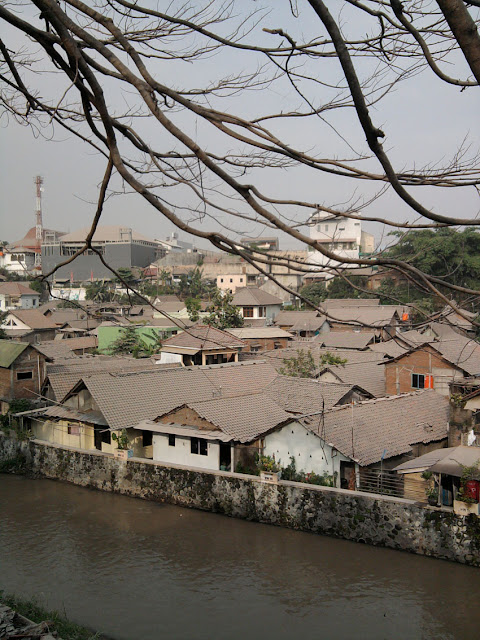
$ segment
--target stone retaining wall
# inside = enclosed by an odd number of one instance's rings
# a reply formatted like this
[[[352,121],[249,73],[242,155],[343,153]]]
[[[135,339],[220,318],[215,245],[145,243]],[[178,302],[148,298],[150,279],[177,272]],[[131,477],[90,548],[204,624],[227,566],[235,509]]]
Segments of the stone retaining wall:
[[[480,518],[475,516],[461,517],[449,512],[421,506],[412,501],[376,495],[282,481],[277,485],[262,483],[258,477],[225,472],[196,470],[140,459],[118,460],[107,454],[70,448],[37,441],[22,442],[0,435],[0,463],[23,463],[28,472],[36,476],[61,480],[78,485],[131,496],[219,513],[234,517],[396,549],[472,565],[480,567]]]

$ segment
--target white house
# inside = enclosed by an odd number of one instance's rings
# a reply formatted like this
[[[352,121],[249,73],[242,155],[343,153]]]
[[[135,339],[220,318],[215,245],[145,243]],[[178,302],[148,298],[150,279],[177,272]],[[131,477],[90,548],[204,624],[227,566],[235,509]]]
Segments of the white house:
[[[258,319],[273,322],[277,314],[281,311],[283,303],[281,299],[257,287],[244,287],[242,288],[237,288],[232,301],[234,305],[240,308],[240,311],[247,325],[249,320]]]
[[[24,247],[13,247],[11,248],[3,247],[0,252],[0,266],[10,273],[23,276],[33,272],[35,268],[35,252],[33,249]]]
[[[358,259],[361,254],[368,254],[374,252],[374,237],[362,230],[361,221],[341,216],[335,216],[325,212],[318,212],[310,219],[310,238],[315,240],[323,246],[342,258]],[[337,266],[339,262],[331,260],[318,251],[314,251],[311,256],[311,261],[323,266]]]
[[[351,458],[344,455],[331,444],[327,443],[299,421],[293,421],[278,430],[271,432],[264,437],[264,454],[271,456],[284,467],[288,466],[293,456],[295,460],[296,470],[307,473],[313,472],[319,475],[325,474],[337,478],[336,486],[340,486],[340,479],[346,478],[351,469],[358,473],[358,465],[353,462]]]
[[[4,311],[16,309],[37,309],[39,306],[40,294],[37,292],[17,282],[5,282],[0,284],[0,311]]]

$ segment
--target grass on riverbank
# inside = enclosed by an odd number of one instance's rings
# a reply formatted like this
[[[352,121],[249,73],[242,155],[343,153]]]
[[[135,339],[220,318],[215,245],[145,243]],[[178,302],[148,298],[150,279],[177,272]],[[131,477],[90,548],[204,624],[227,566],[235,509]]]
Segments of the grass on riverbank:
[[[50,611],[41,606],[36,600],[25,600],[12,595],[8,595],[0,590],[0,602],[14,610],[25,617],[37,623],[44,621],[52,622],[55,630],[62,640],[107,640],[106,637],[98,633],[94,633],[89,629],[80,626],[70,621],[63,615],[56,611]]]

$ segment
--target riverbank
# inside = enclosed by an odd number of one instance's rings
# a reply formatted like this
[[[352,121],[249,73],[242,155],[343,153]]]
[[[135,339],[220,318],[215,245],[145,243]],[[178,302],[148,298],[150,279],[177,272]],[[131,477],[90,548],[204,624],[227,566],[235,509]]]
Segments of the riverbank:
[[[85,487],[227,515],[233,517],[395,549],[480,567],[480,519],[474,516],[458,516],[451,512],[417,504],[410,500],[285,481],[274,484],[262,482],[258,477],[226,472],[196,469],[133,458],[125,461],[97,451],[89,451],[33,440],[22,442],[0,435],[0,463],[14,462],[36,476],[60,480]]]
[[[37,624],[45,622],[49,632],[56,632],[60,640],[109,640],[106,636],[96,633],[69,620],[59,612],[46,609],[36,600],[28,600],[0,592],[0,603],[8,607],[21,616]],[[18,635],[14,637],[27,637],[23,635]]]

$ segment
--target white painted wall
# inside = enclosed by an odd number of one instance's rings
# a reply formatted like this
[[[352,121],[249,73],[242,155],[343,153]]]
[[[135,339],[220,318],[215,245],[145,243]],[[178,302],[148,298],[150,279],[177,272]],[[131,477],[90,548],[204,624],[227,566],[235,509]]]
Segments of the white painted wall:
[[[176,436],[174,448],[168,444],[168,435],[158,434],[153,433],[153,460],[207,469],[219,470],[220,446],[218,442],[207,442],[207,456],[191,453],[191,445],[190,438]]]
[[[67,287],[63,288],[54,287],[52,290],[52,296],[49,298],[51,299],[61,298],[65,300],[86,301],[86,290],[84,287],[76,288],[71,288]]]
[[[320,438],[309,431],[297,422],[292,422],[281,429],[268,434],[264,439],[265,443],[264,450],[265,455],[275,456],[275,460],[285,467],[290,463],[291,456],[295,456],[296,470],[308,473],[312,471],[320,475],[326,472],[329,476],[337,472],[340,478],[340,462],[350,460],[337,451],[332,459],[332,447],[324,443]]]

